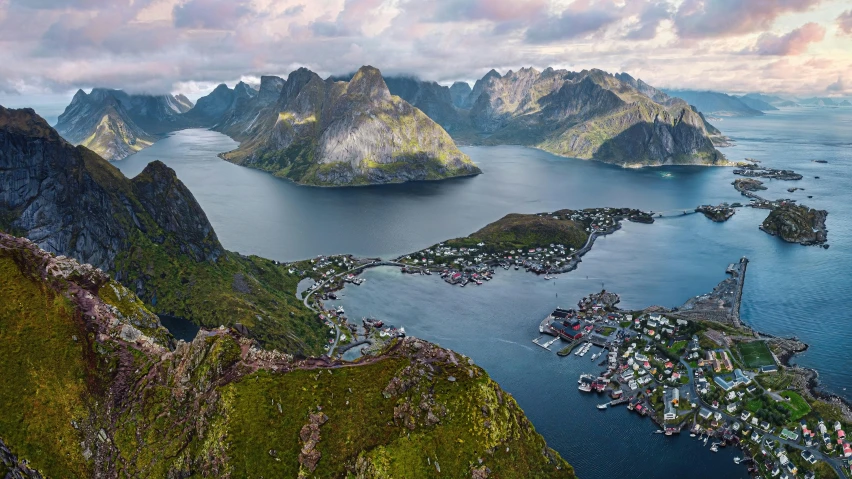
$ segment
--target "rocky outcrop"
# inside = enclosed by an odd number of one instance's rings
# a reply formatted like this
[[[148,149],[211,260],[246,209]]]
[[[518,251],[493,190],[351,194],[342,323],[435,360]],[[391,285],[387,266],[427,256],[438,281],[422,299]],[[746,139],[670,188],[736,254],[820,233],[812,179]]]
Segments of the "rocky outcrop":
[[[446,132],[422,112],[390,92],[379,71],[371,67],[363,67],[348,81],[324,81],[316,74],[303,68],[291,73],[284,85],[274,108],[267,109],[255,123],[248,138],[236,150],[222,155],[229,161],[266,170],[301,183],[332,186],[403,182],[417,180],[431,180],[479,173],[479,169],[459,150]]]
[[[409,77],[387,77],[385,81],[391,94],[398,96],[427,115],[431,119],[443,127],[448,133],[452,134],[466,126],[466,121],[455,105],[451,89],[440,85],[435,82],[428,82]]]
[[[237,140],[244,140],[250,138],[254,129],[262,118],[276,114],[272,110],[277,102],[286,82],[283,78],[273,76],[262,76],[260,88],[256,95],[252,95],[243,87],[244,94],[236,97],[221,119],[212,129],[223,133]]]
[[[814,245],[826,243],[827,238],[827,231],[825,223],[828,211],[812,209],[804,205],[784,204],[773,209],[761,225],[760,229],[769,234],[779,237],[785,241],[805,245]]]
[[[182,115],[192,107],[192,103],[185,96],[159,95],[131,95],[119,90],[96,88],[88,94],[81,90],[76,93],[69,105],[59,117],[56,129],[66,140],[74,144],[85,146],[108,160],[120,160],[152,144],[162,134],[191,126]]]
[[[21,233],[48,251],[69,256],[107,270],[115,270],[115,258],[121,252],[129,249],[135,235],[140,234],[159,244],[169,243],[198,261],[216,259],[223,251],[204,213],[192,195],[168,167],[159,162],[152,163],[134,180],[128,180],[114,167],[84,146],[74,147],[63,139],[31,110],[8,110],[0,106],[0,227]]]

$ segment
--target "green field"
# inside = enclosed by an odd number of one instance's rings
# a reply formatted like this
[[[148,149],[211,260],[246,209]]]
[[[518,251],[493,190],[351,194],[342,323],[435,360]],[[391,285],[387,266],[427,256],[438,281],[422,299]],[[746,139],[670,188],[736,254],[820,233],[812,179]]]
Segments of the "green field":
[[[797,393],[793,391],[784,391],[779,394],[785,398],[789,399],[789,402],[781,403],[792,412],[790,419],[793,421],[797,421],[809,413],[811,409],[808,403]]]
[[[744,365],[748,368],[758,368],[762,366],[767,366],[774,365],[775,362],[771,352],[764,341],[752,341],[754,342],[742,343],[738,343],[737,346]]]

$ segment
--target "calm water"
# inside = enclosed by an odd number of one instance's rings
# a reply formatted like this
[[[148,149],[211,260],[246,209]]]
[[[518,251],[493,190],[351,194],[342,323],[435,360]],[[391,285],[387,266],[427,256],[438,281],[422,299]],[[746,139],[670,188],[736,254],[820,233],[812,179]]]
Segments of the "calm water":
[[[545,438],[585,477],[605,477],[629,470],[635,477],[740,477],[746,472],[732,464],[730,451],[713,455],[685,437],[674,439],[650,435],[653,425],[622,410],[595,411],[597,399],[576,392],[575,377],[593,369],[589,358],[560,358],[531,344],[539,320],[556,305],[568,305],[602,285],[621,294],[626,306],[674,305],[708,290],[724,277],[724,266],[744,255],[751,259],[742,310],[744,320],[767,333],[798,336],[812,347],[798,362],[819,369],[823,383],[832,391],[849,396],[852,329],[848,316],[852,286],[848,272],[852,266],[852,192],[849,188],[852,157],[852,111],[803,109],[774,112],[760,118],[726,119],[717,125],[738,144],[723,151],[731,158],[753,157],[770,166],[795,169],[806,176],[801,182],[768,182],[768,197],[799,197],[810,206],[827,209],[830,250],[786,244],[757,230],[766,212],[742,209],[727,223],[715,224],[698,215],[663,219],[652,225],[626,224],[623,230],[598,242],[577,270],[551,283],[526,275],[500,271],[495,280],[479,288],[449,288],[433,277],[402,277],[395,270],[381,269],[366,272],[367,281],[362,287],[348,287],[341,302],[352,317],[374,315],[406,327],[411,333],[465,353],[479,363],[516,398]],[[306,188],[219,160],[215,155],[236,146],[230,139],[214,132],[185,130],[117,164],[129,176],[134,175],[156,158],[172,166],[201,203],[226,248],[283,260],[340,252],[387,257],[413,251],[450,237],[463,236],[509,212],[535,212],[597,206],[627,206],[657,211],[692,209],[698,204],[743,200],[730,185],[734,177],[730,169],[691,167],[626,170],[601,164],[556,157],[543,152],[515,147],[465,148],[486,173],[478,177],[434,183],[343,189]],[[805,187],[805,192],[786,193],[789,186]],[[812,159],[826,159],[828,164],[812,163]]]

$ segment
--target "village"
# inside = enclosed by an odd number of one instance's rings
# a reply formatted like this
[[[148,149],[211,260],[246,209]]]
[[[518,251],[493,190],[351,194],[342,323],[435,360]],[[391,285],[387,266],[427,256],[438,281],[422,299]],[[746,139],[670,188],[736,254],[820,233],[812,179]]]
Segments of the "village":
[[[845,437],[851,425],[848,415],[824,402],[805,399],[803,392],[795,387],[795,374],[778,359],[774,343],[728,319],[708,321],[656,307],[641,311],[625,311],[615,306],[620,301],[615,293],[603,291],[582,298],[575,309],[557,308],[540,323],[539,330],[544,335],[532,341],[548,351],[558,342],[558,354],[575,360],[590,354],[592,364],[604,369],[596,374],[583,374],[577,379],[580,393],[600,394],[602,402],[596,406],[602,412],[619,405],[634,413],[651,418],[658,426],[656,433],[668,435],[686,433],[713,453],[724,447],[739,447],[743,454],[734,461],[748,466],[750,473],[758,476],[783,478],[852,477],[852,447]],[[729,295],[728,303],[734,302],[738,296],[728,284],[716,289]]]
[[[576,268],[582,256],[589,251],[597,237],[610,234],[618,230],[622,220],[653,224],[653,219],[649,213],[627,208],[594,208],[582,210],[561,210],[551,213],[516,216],[537,217],[548,222],[545,226],[553,229],[531,237],[516,238],[509,235],[493,240],[491,235],[486,240],[476,233],[468,237],[446,241],[420,251],[400,257],[395,261],[402,264],[402,272],[414,274],[439,274],[449,284],[463,287],[469,284],[480,285],[492,279],[497,268],[521,270],[544,276],[545,280],[555,279],[554,275],[571,271]],[[576,225],[578,229],[571,238],[571,243],[555,240],[567,236],[560,228],[561,223]],[[500,225],[500,221],[488,226]]]

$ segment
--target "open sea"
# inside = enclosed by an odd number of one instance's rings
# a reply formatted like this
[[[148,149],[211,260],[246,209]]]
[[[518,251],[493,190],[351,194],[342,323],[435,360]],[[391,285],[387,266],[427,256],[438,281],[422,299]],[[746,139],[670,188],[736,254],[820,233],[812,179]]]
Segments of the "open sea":
[[[372,315],[403,327],[410,333],[469,355],[516,398],[540,433],[585,478],[610,477],[619,474],[635,477],[746,478],[745,468],[732,464],[735,451],[722,449],[715,455],[687,435],[671,439],[652,433],[657,427],[623,409],[595,410],[594,405],[603,399],[576,391],[578,374],[599,369],[586,357],[560,357],[533,344],[539,321],[556,306],[571,306],[584,295],[604,287],[621,295],[624,307],[674,306],[707,291],[724,278],[726,265],[746,255],[750,260],[742,307],[743,320],[757,329],[776,335],[796,335],[811,347],[794,361],[818,369],[824,389],[852,399],[852,320],[852,187],[852,108],[799,108],[770,112],[760,118],[726,118],[716,124],[736,145],[722,150],[730,159],[755,158],[768,167],[794,169],[806,178],[797,182],[766,181],[765,198],[789,197],[815,208],[828,210],[829,249],[788,244],[757,229],[767,211],[743,208],[727,223],[718,224],[696,214],[663,218],[652,225],[628,223],[613,235],[599,239],[577,270],[550,282],[521,272],[499,270],[494,280],[479,287],[448,287],[436,276],[404,276],[391,267],[366,271],[364,286],[347,286],[340,301],[351,318]],[[462,148],[485,172],[478,177],[412,184],[335,189],[302,187],[262,172],[229,164],[215,156],[237,145],[219,132],[187,130],[175,133],[142,152],[115,163],[128,177],[139,173],[149,161],[160,160],[174,168],[204,208],[225,248],[285,261],[337,253],[388,258],[421,249],[445,239],[464,236],[510,212],[530,213],[603,206],[632,207],[670,214],[721,201],[747,201],[730,186],[735,177],[730,168],[666,167],[630,170],[594,162],[559,157],[537,150],[511,146]],[[805,191],[786,192],[793,185]]]

